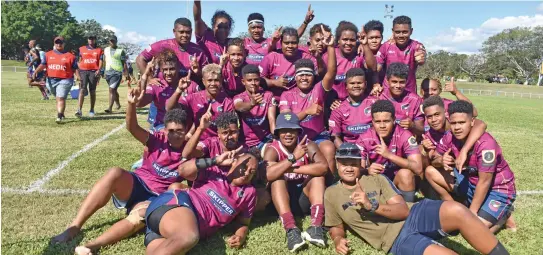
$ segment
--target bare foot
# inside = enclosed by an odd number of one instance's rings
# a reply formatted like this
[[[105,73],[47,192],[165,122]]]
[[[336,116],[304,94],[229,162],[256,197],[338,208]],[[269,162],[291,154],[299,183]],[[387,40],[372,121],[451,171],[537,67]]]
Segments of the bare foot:
[[[84,246],[79,246],[75,248],[75,253],[78,255],[92,255],[92,251],[88,248]]]
[[[516,233],[517,229],[516,223],[512,215],[510,215],[506,221],[505,226],[506,229],[511,231]]]
[[[78,228],[74,226],[68,227],[65,231],[60,234],[56,236],[51,239],[51,243],[54,244],[66,243],[70,241],[82,231]]]

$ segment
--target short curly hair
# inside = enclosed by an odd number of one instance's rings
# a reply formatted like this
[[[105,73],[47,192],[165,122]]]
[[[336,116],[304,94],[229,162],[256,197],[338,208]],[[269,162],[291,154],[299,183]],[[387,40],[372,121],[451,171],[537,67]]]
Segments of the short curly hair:
[[[389,79],[393,76],[404,79],[407,79],[409,74],[409,66],[406,64],[398,62],[395,62],[390,64],[387,68],[386,73],[386,78]]]
[[[220,78],[222,78],[222,73],[221,68],[218,64],[212,63],[211,64],[207,64],[202,70],[202,77],[206,76],[208,74],[215,74],[219,75]]]
[[[423,106],[422,104],[423,110],[429,107],[437,105],[438,106],[444,109],[445,108],[444,105],[442,98],[438,96],[430,96],[423,101]]]
[[[245,50],[245,44],[243,39],[237,37],[229,40],[228,43],[227,48],[229,48],[231,46],[237,46],[241,48],[243,50]]]
[[[384,26],[382,22],[377,20],[371,20],[365,24],[364,27],[365,32],[367,33],[371,31],[379,31],[381,34],[382,35],[384,30]]]
[[[178,58],[176,54],[173,50],[169,49],[163,49],[157,56],[157,62],[159,66],[167,62],[172,62],[176,64],[174,65],[178,65]]]
[[[251,64],[246,64],[242,69],[242,76],[244,76],[248,74],[256,74],[260,76],[260,71],[258,67],[258,66]]]
[[[237,115],[234,111],[231,111],[227,112],[223,112],[219,114],[218,115],[215,120],[215,124],[217,128],[224,129],[228,129],[229,125],[233,124],[238,125],[239,123],[239,119]]]
[[[394,106],[390,101],[386,100],[378,100],[371,106],[371,110],[372,118],[375,113],[384,112],[392,113],[391,114],[392,118],[395,119],[395,110]]]
[[[262,20],[260,21],[264,22],[264,18],[262,14],[260,13],[253,13],[249,14],[249,15],[247,19],[247,22],[249,22],[253,20]]]
[[[316,34],[319,33],[323,33],[321,27],[322,25],[322,29],[323,27],[325,31],[330,32],[331,32],[331,30],[329,26],[325,24],[321,23],[319,23],[314,25],[313,25],[310,30],[309,36],[312,37]]]
[[[336,42],[339,42],[339,40],[341,37],[342,32],[346,31],[350,31],[354,32],[356,37],[358,36],[358,29],[354,23],[347,21],[341,21],[338,25],[335,31],[335,36]]]
[[[449,116],[451,116],[456,113],[465,113],[469,115],[469,116],[473,116],[473,106],[470,102],[462,100],[458,100],[453,102],[449,105],[448,110]]]
[[[234,27],[234,21],[231,16],[230,14],[223,10],[217,10],[213,15],[211,21],[212,26],[215,27],[216,23],[218,18],[224,18],[228,20],[230,29],[230,32],[232,32]]]
[[[177,107],[167,111],[164,117],[164,124],[166,125],[169,123],[181,124],[186,127],[187,119],[187,115],[186,111],[181,108]]]
[[[179,18],[175,20],[174,25],[175,28],[175,25],[180,25],[192,28],[192,24],[191,21],[187,18],[186,18],[182,17],[184,18]]]
[[[397,24],[407,24],[411,29],[412,25],[412,22],[410,17],[402,15],[403,16],[397,16],[393,21],[393,26]]]
[[[348,70],[345,75],[345,80],[347,80],[353,77],[365,77],[365,71],[361,68],[352,68]]]
[[[294,64],[296,70],[300,68],[312,68],[310,69],[314,70],[314,63],[309,59],[298,59],[300,60],[296,60]]]

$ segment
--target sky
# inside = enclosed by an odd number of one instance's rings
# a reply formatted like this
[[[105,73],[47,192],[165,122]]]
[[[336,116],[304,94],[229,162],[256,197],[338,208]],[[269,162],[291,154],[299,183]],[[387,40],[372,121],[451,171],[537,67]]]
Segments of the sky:
[[[231,36],[234,37],[240,33],[247,31],[247,16],[254,11],[264,14],[266,28],[272,32],[275,27],[289,25],[297,27],[302,23],[310,3],[315,15],[312,24],[325,23],[334,29],[340,21],[345,20],[352,22],[360,27],[368,21],[374,19],[382,21],[385,26],[384,38],[389,38],[392,20],[384,18],[385,4],[394,5],[392,16],[406,15],[411,17],[414,29],[412,38],[421,41],[429,51],[444,50],[460,53],[477,53],[485,39],[505,29],[520,26],[543,26],[543,1],[519,2],[504,2],[496,1],[492,2],[444,1],[435,2],[425,1],[414,2],[402,1],[382,1],[378,2],[350,1],[287,1],[280,2],[262,1],[202,1],[202,17],[209,27],[212,15],[218,8],[227,11],[233,18],[235,23]],[[193,2],[180,1],[174,2],[121,1],[117,2],[93,1],[69,1],[69,9],[77,20],[96,19],[103,27],[114,31],[121,42],[130,42],[145,46],[156,41],[173,37],[172,30],[175,19],[186,16],[193,21],[192,8]]]

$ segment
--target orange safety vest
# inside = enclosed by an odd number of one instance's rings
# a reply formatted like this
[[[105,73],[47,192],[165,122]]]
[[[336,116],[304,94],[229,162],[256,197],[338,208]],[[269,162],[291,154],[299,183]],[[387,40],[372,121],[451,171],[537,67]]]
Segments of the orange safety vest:
[[[101,55],[103,54],[103,52],[101,48],[93,48],[91,49],[87,46],[83,46],[79,48],[80,59],[78,65],[79,69],[82,70],[96,70],[100,69],[99,63]]]
[[[69,79],[74,77],[73,65],[76,60],[75,56],[72,53],[68,52],[61,54],[56,53],[52,50],[46,53],[47,76],[53,78]]]

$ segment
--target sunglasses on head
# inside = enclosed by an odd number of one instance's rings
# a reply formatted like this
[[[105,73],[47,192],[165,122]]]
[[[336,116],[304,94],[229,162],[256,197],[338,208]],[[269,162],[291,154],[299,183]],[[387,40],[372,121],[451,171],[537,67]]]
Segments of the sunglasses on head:
[[[65,43],[61,40],[57,40],[56,39],[55,44],[62,44]]]

